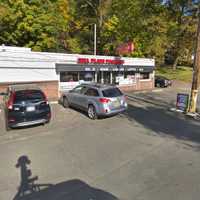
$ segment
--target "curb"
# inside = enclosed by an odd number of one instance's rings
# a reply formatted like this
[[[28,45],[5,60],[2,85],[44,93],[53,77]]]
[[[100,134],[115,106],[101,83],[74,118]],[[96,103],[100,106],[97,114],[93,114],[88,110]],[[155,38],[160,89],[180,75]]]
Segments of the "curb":
[[[58,101],[50,101],[49,104],[54,105],[54,104],[58,104]]]
[[[195,113],[186,112],[182,110],[180,110],[176,108],[170,108],[170,110],[171,112],[180,113],[186,117],[190,118],[191,119],[198,120],[199,122],[200,118],[200,113],[197,112]]]
[[[164,90],[162,89],[153,89],[155,90],[151,90],[137,91],[133,91],[133,94],[140,94],[152,92],[162,92]]]

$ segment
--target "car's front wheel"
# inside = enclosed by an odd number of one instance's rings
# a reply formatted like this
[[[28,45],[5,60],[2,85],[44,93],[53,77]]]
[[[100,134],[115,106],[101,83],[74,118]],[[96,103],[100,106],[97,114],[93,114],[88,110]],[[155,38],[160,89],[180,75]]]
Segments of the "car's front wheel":
[[[68,108],[69,107],[69,103],[67,97],[63,97],[63,106],[64,108]]]
[[[97,119],[97,115],[95,107],[93,105],[89,105],[88,108],[88,116],[89,118],[94,120]]]

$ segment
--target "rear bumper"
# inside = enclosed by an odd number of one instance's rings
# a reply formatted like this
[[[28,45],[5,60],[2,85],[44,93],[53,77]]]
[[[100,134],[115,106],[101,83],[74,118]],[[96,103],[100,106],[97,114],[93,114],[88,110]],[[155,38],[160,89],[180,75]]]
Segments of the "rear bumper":
[[[124,112],[128,109],[128,107],[124,107],[119,109],[109,111],[107,112],[102,112],[97,115],[101,116],[110,116]]]
[[[8,124],[9,126],[9,127],[13,128],[22,127],[34,125],[48,123],[49,121],[49,119],[37,119],[39,120],[28,121],[16,123],[12,123]]]

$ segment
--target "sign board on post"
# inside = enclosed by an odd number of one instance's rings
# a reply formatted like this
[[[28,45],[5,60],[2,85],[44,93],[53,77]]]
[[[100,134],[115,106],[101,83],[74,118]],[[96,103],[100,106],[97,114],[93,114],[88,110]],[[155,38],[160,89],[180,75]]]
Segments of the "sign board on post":
[[[177,100],[176,105],[177,109],[184,111],[187,111],[189,100],[189,95],[188,94],[178,93],[177,96]]]

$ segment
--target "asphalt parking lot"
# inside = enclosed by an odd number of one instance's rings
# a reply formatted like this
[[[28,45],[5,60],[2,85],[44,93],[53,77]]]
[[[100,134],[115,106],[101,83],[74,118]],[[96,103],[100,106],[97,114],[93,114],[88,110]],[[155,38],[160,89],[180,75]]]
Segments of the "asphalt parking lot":
[[[176,106],[177,95],[178,93],[182,93],[190,95],[191,85],[191,84],[180,82],[174,81],[172,87],[164,88],[156,88],[152,91],[136,92],[128,93],[128,95],[134,99],[144,101],[148,103],[154,104],[160,106],[161,106],[164,108],[175,108]],[[197,103],[197,108],[200,112],[200,90],[199,92],[199,97]]]
[[[46,125],[14,130],[6,133],[3,127],[3,112],[0,113],[1,127],[0,146],[0,160],[2,161],[0,165],[0,199],[4,200],[12,200],[17,193],[20,182],[20,170],[15,166],[19,157],[26,155],[32,163],[27,167],[32,170],[32,174],[38,176],[37,184],[51,184],[51,187],[46,190],[42,190],[34,194],[30,193],[22,198],[15,198],[15,200],[41,199],[56,200],[72,199],[81,200],[99,200],[103,199],[112,200],[116,199],[125,200],[170,200],[178,200],[199,199],[200,189],[200,159],[199,155],[200,147],[200,122],[185,118],[183,115],[171,112],[164,105],[163,101],[156,101],[156,104],[140,99],[129,99],[129,108],[128,112],[109,118],[91,121],[85,114],[72,109],[65,109],[59,105],[52,105],[53,114],[51,123]],[[159,98],[162,93],[173,98],[170,88],[165,90],[155,92],[150,94],[155,98]],[[148,93],[133,94],[147,99]],[[165,103],[170,103],[169,99]]]

